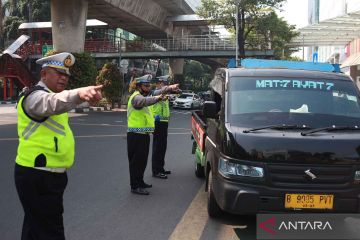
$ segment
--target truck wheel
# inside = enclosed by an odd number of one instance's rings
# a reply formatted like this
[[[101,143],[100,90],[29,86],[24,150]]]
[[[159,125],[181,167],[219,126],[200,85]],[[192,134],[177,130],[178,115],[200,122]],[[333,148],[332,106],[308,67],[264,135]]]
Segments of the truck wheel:
[[[196,177],[200,178],[204,178],[205,177],[204,168],[201,164],[197,163],[195,163],[195,173]]]
[[[213,218],[216,218],[221,216],[222,215],[222,211],[218,204],[217,204],[213,191],[212,174],[211,170],[210,170],[208,178],[208,189],[207,193],[208,199],[207,205],[208,215]]]

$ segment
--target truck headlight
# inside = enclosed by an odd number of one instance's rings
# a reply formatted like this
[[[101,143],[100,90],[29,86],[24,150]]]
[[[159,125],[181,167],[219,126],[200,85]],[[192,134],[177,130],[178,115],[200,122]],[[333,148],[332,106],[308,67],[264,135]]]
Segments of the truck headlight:
[[[219,172],[223,175],[231,175],[235,176],[250,177],[261,178],[265,175],[264,174],[263,168],[240,164],[229,162],[230,161],[224,159],[220,159],[219,164]]]
[[[359,170],[355,172],[354,180],[356,181],[360,181],[360,170]]]

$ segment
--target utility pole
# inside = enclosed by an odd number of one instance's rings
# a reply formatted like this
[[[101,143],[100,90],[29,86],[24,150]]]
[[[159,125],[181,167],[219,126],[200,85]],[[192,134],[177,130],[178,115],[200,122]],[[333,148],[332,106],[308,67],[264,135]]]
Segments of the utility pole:
[[[239,45],[238,41],[239,35],[239,8],[240,0],[238,0],[236,3],[236,65],[234,66],[238,67],[239,65]]]
[[[239,15],[241,0],[237,0],[236,3],[236,67],[240,66],[239,65],[240,60],[239,57]]]

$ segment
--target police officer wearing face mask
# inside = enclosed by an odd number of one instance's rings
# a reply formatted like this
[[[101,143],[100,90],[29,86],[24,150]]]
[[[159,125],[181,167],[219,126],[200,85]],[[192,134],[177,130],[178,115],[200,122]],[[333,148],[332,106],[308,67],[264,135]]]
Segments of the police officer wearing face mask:
[[[157,103],[152,106],[152,111],[154,116],[155,122],[155,127],[153,135],[152,164],[152,170],[153,176],[159,178],[163,179],[167,179],[167,175],[172,172],[164,169],[165,161],[165,156],[167,147],[168,125],[170,114],[169,101],[165,100]],[[169,76],[161,76],[156,78],[156,89],[160,89],[167,85]]]
[[[64,52],[39,59],[37,63],[42,65],[41,79],[37,85],[20,98],[17,109],[18,117],[18,129],[19,143],[16,160],[15,171],[15,183],[18,194],[25,213],[21,240],[47,240],[54,239],[65,240],[63,221],[63,194],[67,184],[67,176],[66,171],[73,165],[75,152],[73,135],[68,122],[68,111],[72,109],[78,104],[87,101],[95,103],[102,98],[100,90],[103,86],[92,86],[70,90],[65,90],[69,80],[69,68],[76,61],[72,54]]]
[[[128,101],[127,114],[128,127],[127,140],[128,157],[129,161],[130,179],[131,192],[135,194],[146,195],[150,195],[146,188],[151,188],[152,184],[146,184],[143,179],[144,177],[144,172],[146,168],[150,141],[150,133],[153,133],[154,129],[154,118],[149,106],[166,99],[163,94],[179,90],[178,84],[167,86],[152,92],[153,97],[148,95],[151,93],[150,82],[153,76],[149,74],[134,80],[133,85],[133,92]]]

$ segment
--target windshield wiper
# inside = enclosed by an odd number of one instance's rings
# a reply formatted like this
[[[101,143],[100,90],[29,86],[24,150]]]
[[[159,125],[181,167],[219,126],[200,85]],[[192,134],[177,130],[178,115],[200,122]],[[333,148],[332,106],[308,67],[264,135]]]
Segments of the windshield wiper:
[[[266,126],[255,128],[248,129],[243,131],[243,133],[248,133],[257,131],[265,129],[285,130],[300,129],[309,129],[310,127],[306,125],[292,125],[283,124],[279,125],[272,125]]]
[[[360,128],[357,126],[337,126],[333,125],[331,126],[322,128],[318,128],[303,132],[301,132],[302,137],[303,136],[306,136],[313,133],[325,131],[331,132],[332,131],[350,130],[360,130]]]

